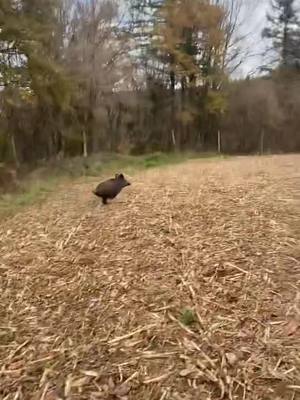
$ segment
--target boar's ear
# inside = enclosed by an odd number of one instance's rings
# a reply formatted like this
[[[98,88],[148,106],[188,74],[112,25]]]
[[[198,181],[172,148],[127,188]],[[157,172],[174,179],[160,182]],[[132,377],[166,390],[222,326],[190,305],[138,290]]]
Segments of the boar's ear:
[[[118,178],[123,179],[124,179],[124,175],[122,173],[118,175]]]
[[[119,178],[119,174],[115,174],[115,179],[118,179]]]

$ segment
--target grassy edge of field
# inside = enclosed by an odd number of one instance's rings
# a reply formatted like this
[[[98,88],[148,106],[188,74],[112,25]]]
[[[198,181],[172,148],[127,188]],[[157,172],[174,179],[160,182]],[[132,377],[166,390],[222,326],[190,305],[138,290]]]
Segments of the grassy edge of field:
[[[19,211],[23,208],[41,202],[62,185],[64,185],[80,178],[85,180],[97,177],[101,180],[107,176],[118,172],[122,172],[132,175],[139,171],[151,168],[162,167],[183,162],[194,159],[212,160],[223,159],[228,156],[211,153],[158,153],[160,152],[139,156],[135,156],[112,154],[108,154],[94,155],[85,159],[79,157],[67,159],[60,162],[56,162],[51,165],[42,165],[38,167],[26,176],[19,184],[18,190],[0,195],[0,217],[1,219],[11,216]]]

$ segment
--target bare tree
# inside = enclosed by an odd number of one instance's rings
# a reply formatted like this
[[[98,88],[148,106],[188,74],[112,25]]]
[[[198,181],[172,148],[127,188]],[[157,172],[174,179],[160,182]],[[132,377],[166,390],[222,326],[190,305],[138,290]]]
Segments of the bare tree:
[[[222,50],[222,68],[224,72],[231,75],[235,74],[238,69],[251,57],[256,56],[256,52],[252,49],[248,42],[253,34],[252,29],[248,27],[250,21],[259,3],[259,0],[215,0],[215,3],[224,9],[224,17],[222,23],[222,28],[224,31],[224,46]]]
[[[111,99],[115,91],[128,88],[131,75],[131,65],[129,56],[130,42],[127,37],[122,31],[119,10],[117,2],[113,0],[90,0],[88,1],[77,1],[71,8],[69,40],[67,51],[67,56],[69,67],[78,83],[75,102],[76,114],[79,118],[79,122],[82,128],[83,150],[84,155],[87,156],[88,150],[96,151],[102,146],[105,139],[104,131],[106,127],[102,117],[110,109]]]

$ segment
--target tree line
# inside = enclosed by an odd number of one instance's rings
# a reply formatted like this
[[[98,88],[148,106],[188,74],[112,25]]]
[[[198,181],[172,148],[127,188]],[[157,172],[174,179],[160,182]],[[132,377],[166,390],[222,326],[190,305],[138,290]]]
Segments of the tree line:
[[[246,153],[273,151],[300,151],[299,121],[300,95],[300,25],[294,0],[271,0],[266,25],[260,34],[266,45],[266,53],[258,75],[237,80],[232,76],[246,58],[243,34],[239,28],[246,3],[242,0],[125,0],[121,2],[113,0],[0,0],[0,162],[12,162],[18,166],[51,159],[80,155],[84,156],[103,151],[139,153],[158,151],[189,150]]]

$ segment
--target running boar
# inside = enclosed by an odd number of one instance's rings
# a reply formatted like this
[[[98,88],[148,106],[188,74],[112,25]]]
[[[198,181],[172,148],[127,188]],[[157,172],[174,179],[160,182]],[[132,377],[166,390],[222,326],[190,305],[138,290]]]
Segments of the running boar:
[[[93,192],[98,197],[102,198],[102,202],[103,204],[107,204],[107,199],[112,199],[116,197],[121,191],[124,187],[131,185],[124,177],[125,176],[121,173],[122,174],[116,174],[114,178],[109,179],[99,184]]]

